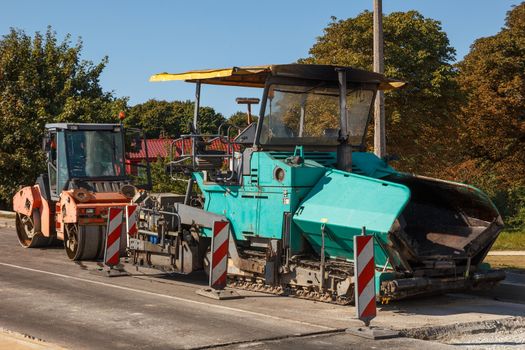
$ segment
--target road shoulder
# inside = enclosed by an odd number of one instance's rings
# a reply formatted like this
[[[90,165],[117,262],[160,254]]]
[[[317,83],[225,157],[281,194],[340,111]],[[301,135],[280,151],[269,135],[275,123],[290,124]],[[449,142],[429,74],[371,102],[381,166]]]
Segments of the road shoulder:
[[[49,343],[39,339],[33,337],[10,331],[2,329],[0,329],[0,349],[19,350],[62,350],[66,349],[57,345]]]

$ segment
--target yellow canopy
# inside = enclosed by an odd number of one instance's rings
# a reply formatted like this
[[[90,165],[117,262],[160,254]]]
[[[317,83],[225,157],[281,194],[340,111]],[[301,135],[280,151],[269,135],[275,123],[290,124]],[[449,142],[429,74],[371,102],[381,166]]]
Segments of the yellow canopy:
[[[379,88],[383,90],[389,90],[402,87],[406,82],[387,78],[382,74],[370,72],[349,67],[326,65],[288,64],[282,65],[274,65],[239,67],[235,67],[220,69],[198,70],[181,73],[161,73],[151,76],[149,80],[152,82],[181,80],[191,82],[199,81],[208,84],[250,87],[264,87],[268,75],[311,80],[320,80],[337,81],[337,69],[347,69],[347,82],[370,83],[379,83]]]
[[[199,70],[191,71],[183,73],[177,73],[173,74],[169,73],[162,73],[154,75],[150,77],[150,82],[181,80],[193,82],[198,81],[203,81],[201,83],[238,86],[253,87],[263,87],[267,76],[271,70],[271,66],[255,66],[253,67],[236,67],[221,69]]]

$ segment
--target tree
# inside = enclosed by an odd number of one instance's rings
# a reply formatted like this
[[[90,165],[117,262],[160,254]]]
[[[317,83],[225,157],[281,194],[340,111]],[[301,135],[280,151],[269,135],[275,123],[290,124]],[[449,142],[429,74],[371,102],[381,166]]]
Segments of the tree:
[[[189,124],[193,121],[194,107],[194,103],[190,101],[160,101],[152,99],[144,103],[133,106],[129,111],[128,116],[125,121],[126,125],[138,127],[144,130],[148,138],[158,138],[162,132],[166,137],[177,138],[181,135],[189,133]],[[212,134],[217,133],[219,126],[225,122],[225,118],[210,107],[199,107],[199,120],[198,125],[201,133]]]
[[[248,115],[246,112],[238,111],[237,112],[230,116],[228,119],[229,124],[237,127],[242,129],[248,126]],[[257,122],[258,118],[256,115],[252,114],[251,116],[252,122]]]
[[[117,99],[109,92],[104,92],[99,83],[99,78],[108,60],[106,56],[97,64],[81,59],[82,43],[80,39],[72,46],[70,35],[66,35],[63,41],[59,42],[55,32],[49,27],[44,35],[38,32],[32,37],[21,30],[12,29],[0,39],[0,140],[0,207],[8,207],[11,201],[11,197],[20,184],[33,184],[38,173],[44,171],[44,156],[40,149],[45,124],[52,122],[115,122],[118,111],[126,107],[126,99]]]
[[[510,218],[521,212],[521,219],[514,218],[509,221],[520,222],[525,227],[525,159],[525,1],[507,13],[505,25],[496,35],[476,40],[470,51],[459,65],[459,83],[467,101],[461,110],[459,121],[459,134],[462,145],[462,160],[454,169],[457,178],[478,184],[494,196],[505,214]]]
[[[174,180],[166,171],[166,167],[169,163],[169,159],[159,157],[156,162],[151,162],[151,170],[152,184],[153,186],[152,191],[155,193],[163,193],[170,192],[178,194],[185,194],[188,179],[183,174],[177,174],[180,179]]]
[[[461,100],[455,79],[457,73],[452,64],[456,53],[449,43],[446,33],[442,31],[440,22],[424,17],[416,11],[391,13],[383,18],[384,34],[385,75],[408,81],[406,88],[386,93],[387,148],[388,154],[398,154],[401,159],[399,166],[401,170],[437,175],[446,167],[455,155],[448,150],[453,149],[455,120],[454,114]],[[366,11],[353,18],[338,20],[334,17],[309,52],[310,56],[298,62],[306,63],[345,65],[372,71],[373,55],[373,13]]]

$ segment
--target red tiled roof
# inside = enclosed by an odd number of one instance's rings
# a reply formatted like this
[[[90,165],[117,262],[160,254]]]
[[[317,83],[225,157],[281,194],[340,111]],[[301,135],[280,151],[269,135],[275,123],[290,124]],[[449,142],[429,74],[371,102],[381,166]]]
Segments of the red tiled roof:
[[[183,153],[187,155],[191,154],[191,139],[186,138],[184,139],[177,139],[174,141],[175,145],[174,147],[175,155],[179,156]],[[228,152],[229,145],[225,141],[218,137],[217,137],[208,141],[207,149],[212,150],[218,150]],[[239,152],[240,146],[234,143],[233,148]]]
[[[184,139],[180,138],[175,140],[167,139],[147,139],[146,141],[148,152],[149,161],[155,161],[158,157],[165,158],[170,156],[170,151],[172,143],[174,143],[174,148],[175,156],[179,156],[183,153],[187,155],[191,154],[191,139],[187,138]],[[208,140],[209,143],[206,149],[215,150],[219,150],[228,152],[228,144],[218,137]],[[140,152],[127,152],[127,158],[131,160],[141,160],[146,159],[144,141],[142,141],[142,148]],[[241,148],[236,143],[233,147],[237,151]]]
[[[154,160],[158,158],[158,157],[165,158],[169,156],[172,139],[147,139],[146,141],[148,153],[149,160]],[[130,159],[140,160],[141,159],[146,159],[146,147],[144,147],[144,140],[142,142],[142,149],[138,152],[127,152],[127,157]]]

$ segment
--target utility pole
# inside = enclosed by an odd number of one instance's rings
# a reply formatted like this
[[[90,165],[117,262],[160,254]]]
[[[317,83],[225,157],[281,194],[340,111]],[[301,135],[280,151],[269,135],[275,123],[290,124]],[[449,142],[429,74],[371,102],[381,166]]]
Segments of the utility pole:
[[[374,72],[384,74],[383,36],[382,13],[382,0],[373,0],[373,68]],[[378,91],[374,103],[374,153],[380,158],[386,157],[386,141],[385,120],[384,97],[383,91]]]

